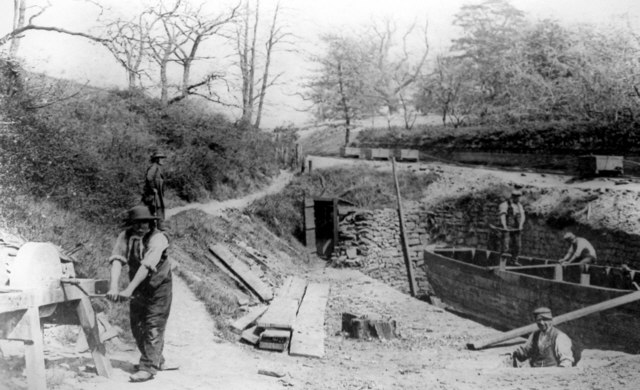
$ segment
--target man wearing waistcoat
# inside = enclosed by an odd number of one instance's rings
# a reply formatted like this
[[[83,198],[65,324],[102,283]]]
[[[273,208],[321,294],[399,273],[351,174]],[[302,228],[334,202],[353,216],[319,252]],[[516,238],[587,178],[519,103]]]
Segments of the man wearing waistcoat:
[[[520,190],[513,190],[510,198],[499,205],[499,209],[500,227],[502,228],[501,253],[501,257],[506,253],[511,253],[511,262],[517,266],[521,248],[521,234],[525,220],[525,215],[523,207],[520,202],[520,198],[522,194]]]
[[[572,341],[567,335],[553,326],[552,321],[552,314],[550,308],[542,307],[533,311],[536,323],[539,329],[530,335],[525,345],[518,348],[513,354],[514,360],[523,361],[529,359],[531,367],[571,367],[574,361],[574,357],[572,349]]]
[[[132,382],[142,382],[152,379],[158,370],[162,370],[164,363],[163,351],[165,329],[170,310],[172,297],[172,285],[171,266],[167,254],[169,243],[164,233],[156,228],[157,216],[153,216],[146,206],[137,206],[128,211],[127,228],[118,236],[110,257],[111,268],[110,289],[106,296],[111,300],[118,301],[130,299],[130,323],[132,332],[141,355],[137,372],[129,377]],[[126,288],[120,291],[118,283],[123,265],[128,265],[129,282]]]

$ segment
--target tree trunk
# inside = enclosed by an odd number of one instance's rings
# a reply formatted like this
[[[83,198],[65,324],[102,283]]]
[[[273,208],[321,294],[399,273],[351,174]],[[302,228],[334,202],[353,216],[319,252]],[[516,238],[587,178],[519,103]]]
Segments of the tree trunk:
[[[168,104],[168,92],[167,69],[167,62],[169,61],[163,60],[160,64],[160,69],[161,91],[161,105],[165,108]]]
[[[271,26],[269,38],[266,45],[266,57],[264,70],[262,84],[260,92],[256,118],[255,125],[256,128],[259,128],[261,120],[261,116],[262,112],[267,88],[268,84],[269,72],[271,58],[271,54],[273,49],[275,36],[275,30],[277,21],[277,17],[279,9],[279,5],[277,5],[275,10],[274,15]]]
[[[348,146],[350,139],[350,116],[348,107],[348,103],[345,90],[344,89],[342,67],[341,63],[338,63],[338,68],[337,66],[338,74],[339,89],[341,97],[341,101],[344,115],[346,128],[345,137],[345,146]]]
[[[24,26],[26,7],[26,0],[14,0],[14,8],[13,29],[14,31]],[[19,47],[21,38],[18,34],[12,38],[9,52],[10,58],[15,58],[17,54]]]
[[[187,59],[183,64],[183,70],[181,92],[181,97],[186,98],[189,92],[188,90],[190,75],[190,71],[192,63],[192,59]]]

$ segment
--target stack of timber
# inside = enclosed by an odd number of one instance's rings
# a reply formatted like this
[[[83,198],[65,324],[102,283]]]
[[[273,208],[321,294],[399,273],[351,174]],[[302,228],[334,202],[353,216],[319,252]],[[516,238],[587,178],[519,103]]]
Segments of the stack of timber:
[[[289,277],[285,281],[268,307],[260,306],[253,309],[244,316],[232,323],[231,327],[234,332],[241,334],[241,339],[261,349],[280,351],[284,351],[291,347],[290,354],[299,356],[320,357],[324,356],[324,314],[329,291],[329,285],[313,283],[308,284],[305,280],[295,277]]]

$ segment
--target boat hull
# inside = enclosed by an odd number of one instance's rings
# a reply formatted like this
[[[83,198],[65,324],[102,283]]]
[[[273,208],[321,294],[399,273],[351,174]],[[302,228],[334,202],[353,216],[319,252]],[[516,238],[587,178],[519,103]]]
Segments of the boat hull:
[[[536,307],[545,306],[551,308],[554,314],[559,315],[624,295],[631,291],[558,281],[511,271],[479,266],[449,257],[447,252],[425,251],[424,255],[427,278],[437,297],[452,310],[469,317],[477,321],[504,331],[524,326],[533,322],[531,314]],[[586,316],[582,318],[557,326],[586,348],[615,350],[633,353],[640,353],[640,303],[634,302],[622,306]]]

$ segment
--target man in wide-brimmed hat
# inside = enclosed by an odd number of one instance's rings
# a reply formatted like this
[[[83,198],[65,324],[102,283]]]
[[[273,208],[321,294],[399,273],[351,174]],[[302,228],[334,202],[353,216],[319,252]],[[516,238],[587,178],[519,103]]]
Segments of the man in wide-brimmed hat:
[[[167,252],[169,245],[167,236],[156,227],[157,216],[152,215],[147,207],[140,205],[129,210],[126,221],[127,228],[118,236],[110,257],[111,268],[110,289],[106,296],[115,302],[130,299],[130,319],[131,329],[141,355],[137,372],[129,378],[134,382],[140,382],[152,379],[158,370],[162,370],[164,363],[163,350],[165,329],[170,310],[172,297],[172,284],[171,267]],[[129,283],[125,289],[120,290],[118,282],[123,265],[128,265]]]
[[[162,160],[166,158],[165,154],[159,151],[156,151],[151,155],[150,160],[151,164],[147,170],[145,175],[145,179],[143,188],[142,201],[149,209],[152,215],[159,217],[157,223],[159,228],[163,230],[162,223],[164,216],[165,209],[164,202],[164,178],[162,170]]]
[[[546,307],[539,307],[533,311],[534,318],[539,330],[535,331],[529,337],[525,345],[518,348],[513,354],[514,360],[523,361],[529,359],[531,367],[571,367],[574,362],[574,357],[572,349],[572,341],[567,335],[553,326],[553,317],[550,309]]]

